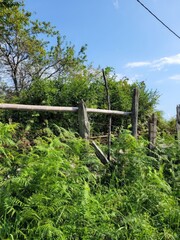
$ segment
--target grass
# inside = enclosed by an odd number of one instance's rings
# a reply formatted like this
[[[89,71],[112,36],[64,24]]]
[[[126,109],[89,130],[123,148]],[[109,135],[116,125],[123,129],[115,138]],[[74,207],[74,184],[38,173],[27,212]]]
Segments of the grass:
[[[112,148],[113,164],[106,166],[102,165],[96,157],[91,147],[83,140],[74,134],[56,126],[56,134],[48,128],[44,129],[36,139],[28,139],[30,129],[25,133],[26,129],[19,134],[17,125],[1,124],[0,129],[0,217],[0,239],[39,239],[91,240],[114,240],[125,239],[170,240],[179,239],[180,234],[179,227],[180,216],[178,184],[179,171],[177,162],[179,155],[179,150],[175,141],[170,149],[162,149],[158,148],[153,157],[148,155],[147,142],[143,139],[135,140],[127,131],[123,131],[118,137],[113,139]]]

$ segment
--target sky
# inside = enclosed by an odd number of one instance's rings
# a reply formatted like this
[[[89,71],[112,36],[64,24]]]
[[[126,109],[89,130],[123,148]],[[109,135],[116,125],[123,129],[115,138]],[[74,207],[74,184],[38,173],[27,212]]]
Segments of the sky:
[[[66,40],[73,44],[78,52],[83,45],[87,44],[87,54],[88,62],[93,64],[94,68],[99,66],[102,68],[109,66],[114,68],[115,72],[120,78],[126,77],[133,81],[137,80],[145,82],[148,89],[157,90],[160,95],[159,103],[156,109],[164,112],[164,118],[169,119],[176,116],[176,107],[180,102],[180,39],[174,35],[159,22],[140,5],[137,0],[25,0],[26,9],[34,13],[34,17],[42,21],[48,21],[60,31],[61,35],[66,36]],[[175,32],[180,35],[180,0],[141,0],[142,3]]]

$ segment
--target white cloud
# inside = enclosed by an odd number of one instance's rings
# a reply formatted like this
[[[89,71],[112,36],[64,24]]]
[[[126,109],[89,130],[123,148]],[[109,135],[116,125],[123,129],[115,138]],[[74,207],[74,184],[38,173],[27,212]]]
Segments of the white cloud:
[[[173,56],[167,57],[165,57],[151,61],[131,62],[126,64],[125,67],[131,68],[142,67],[149,66],[154,69],[159,70],[160,70],[166,66],[169,65],[180,65],[180,54],[178,54]]]
[[[113,4],[115,8],[115,9],[119,9],[119,0],[113,0]]]
[[[175,75],[171,76],[168,78],[171,80],[180,81],[180,74]]]
[[[166,66],[167,65],[180,65],[180,54],[178,54],[173,56],[161,58],[152,62],[152,67],[155,68],[159,69],[160,70]]]
[[[151,65],[151,62],[149,62],[143,61],[145,62],[141,61],[139,62],[131,62],[126,64],[125,67],[130,68],[142,67]]]

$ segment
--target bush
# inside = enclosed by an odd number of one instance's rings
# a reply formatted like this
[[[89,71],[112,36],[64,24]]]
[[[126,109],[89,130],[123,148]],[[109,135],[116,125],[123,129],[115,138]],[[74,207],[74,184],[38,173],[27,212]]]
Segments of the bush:
[[[56,126],[53,131],[48,128],[42,129],[41,135],[35,139],[28,138],[27,128],[19,135],[17,130],[19,126],[1,124],[0,129],[1,140],[0,145],[0,230],[0,239],[7,239],[89,239],[104,240],[111,239],[115,240],[124,239],[178,239],[179,231],[180,210],[178,204],[177,183],[178,170],[174,165],[168,165],[168,174],[166,165],[179,149],[174,148],[174,155],[170,154],[167,159],[166,153],[157,153],[155,157],[147,156],[147,142],[142,139],[136,141],[127,131],[123,131],[118,138],[114,138],[112,148],[113,163],[107,166],[102,165],[96,157],[93,150],[89,144],[74,134]],[[175,177],[170,180],[169,171]]]

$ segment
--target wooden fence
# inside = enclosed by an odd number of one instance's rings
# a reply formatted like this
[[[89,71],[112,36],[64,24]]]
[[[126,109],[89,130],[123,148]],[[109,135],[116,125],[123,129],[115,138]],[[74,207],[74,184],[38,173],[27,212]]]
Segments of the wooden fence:
[[[138,89],[134,89],[133,93],[132,104],[132,111],[130,112],[121,111],[113,110],[100,109],[90,108],[86,108],[86,106],[82,99],[79,103],[77,107],[52,106],[36,105],[11,104],[1,103],[0,105],[0,109],[8,110],[29,111],[39,111],[60,112],[78,112],[79,132],[80,136],[88,140],[90,139],[90,123],[88,117],[88,113],[96,113],[110,115],[127,116],[131,116],[132,126],[132,135],[137,139],[138,119],[139,98],[139,94]],[[156,114],[153,114],[149,121],[149,149],[152,151],[155,147],[156,140],[157,134],[157,118]],[[92,140],[92,145],[94,146],[96,153],[96,154],[105,165],[108,161],[108,160],[101,150],[100,150],[96,144]],[[180,105],[178,105],[176,109],[177,109],[176,121],[177,137],[180,142]]]
[[[78,107],[69,107],[55,106],[33,105],[13,104],[9,104],[1,103],[0,105],[0,109],[8,110],[29,111],[40,111],[61,112],[78,112],[79,132],[80,136],[86,140],[90,140],[90,124],[88,118],[88,113],[96,113],[110,115],[126,116],[130,115],[131,116],[132,124],[132,135],[136,138],[137,138],[138,118],[139,95],[139,93],[138,89],[134,89],[133,93],[132,104],[132,110],[131,112],[127,112],[114,110],[98,109],[90,108],[86,108],[85,104],[83,100],[79,102]],[[94,141],[90,141],[95,150],[96,156],[100,159],[103,164],[107,164],[108,163],[110,159],[110,155],[109,154],[108,159],[103,152],[101,150],[96,144]],[[109,151],[110,153],[110,148]]]
[[[79,130],[80,136],[87,139],[90,138],[90,124],[88,118],[88,113],[96,113],[110,115],[126,116],[130,115],[132,120],[132,134],[136,139],[137,137],[138,117],[138,106],[139,96],[138,89],[134,89],[132,103],[132,110],[131,112],[127,112],[114,110],[98,109],[90,108],[86,108],[86,107],[83,101],[80,101],[78,107],[72,107],[54,106],[34,105],[13,104],[9,104],[3,103],[0,104],[0,109],[10,110],[27,111],[40,111],[61,112],[78,112]]]
[[[153,114],[151,118],[149,120],[149,149],[152,150],[155,148],[156,141],[157,135],[157,119],[158,121],[156,114]],[[177,105],[176,110],[176,127],[177,135],[177,139],[179,142],[180,145],[180,105]]]

